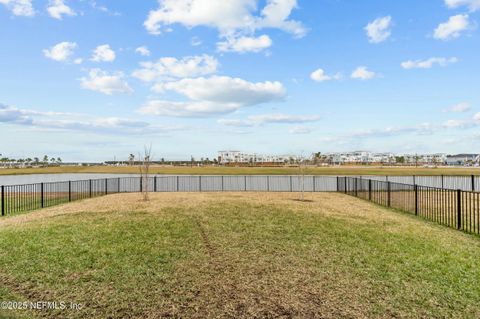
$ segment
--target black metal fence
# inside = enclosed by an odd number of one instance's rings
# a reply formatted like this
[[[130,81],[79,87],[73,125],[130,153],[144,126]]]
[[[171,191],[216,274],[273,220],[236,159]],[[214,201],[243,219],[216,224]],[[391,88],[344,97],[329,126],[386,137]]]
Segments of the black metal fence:
[[[349,195],[368,200],[383,206],[389,207],[413,214],[449,227],[455,228],[470,233],[480,234],[480,193],[476,192],[424,186],[374,180],[361,178],[349,177],[338,177],[338,191]]]
[[[328,176],[249,176],[153,176],[148,178],[130,177],[95,179],[75,181],[53,182],[19,185],[5,185],[1,186],[0,194],[1,216],[16,214],[78,200],[116,193],[141,192],[146,189],[152,192],[222,192],[227,191],[236,192],[240,191],[263,192],[294,192],[303,190],[307,192],[337,192],[337,177]]]
[[[480,234],[480,193],[476,192],[394,182],[370,179],[362,177],[308,176],[262,176],[248,175],[246,176],[153,176],[148,178],[132,177],[111,178],[74,181],[54,182],[19,185],[2,185],[0,193],[1,216],[11,215],[73,201],[116,193],[140,192],[147,189],[153,192],[237,192],[242,191],[249,192],[297,192],[301,191],[310,192],[340,192],[374,202],[378,204],[411,213],[447,226],[471,233]]]

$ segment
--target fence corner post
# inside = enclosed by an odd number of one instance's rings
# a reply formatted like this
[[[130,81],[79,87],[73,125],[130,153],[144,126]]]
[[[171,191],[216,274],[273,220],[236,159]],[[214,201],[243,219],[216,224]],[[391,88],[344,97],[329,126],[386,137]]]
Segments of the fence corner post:
[[[41,186],[41,208],[44,208],[44,184],[42,181]]]
[[[387,194],[388,192],[387,201],[387,206],[390,207],[391,205],[391,182],[388,181],[387,184]]]
[[[416,185],[414,185],[414,193],[415,209],[415,215],[418,216],[418,186]]]
[[[457,191],[457,229],[460,230],[462,229],[462,211],[461,198],[461,194],[462,192],[459,188]]]
[[[2,216],[5,216],[5,205],[4,201],[5,203],[4,189],[4,185],[2,185],[1,188],[1,212]]]

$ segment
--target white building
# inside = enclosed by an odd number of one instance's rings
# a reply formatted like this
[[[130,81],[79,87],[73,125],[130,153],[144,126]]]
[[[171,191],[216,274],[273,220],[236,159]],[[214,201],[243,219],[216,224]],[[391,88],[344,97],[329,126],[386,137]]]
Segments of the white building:
[[[326,154],[327,161],[336,164],[357,164],[386,163],[395,163],[395,156],[391,153],[374,153],[367,151],[356,151],[352,152],[332,153]]]
[[[252,153],[252,154],[239,151],[233,151],[218,151],[218,157],[219,163],[224,165],[227,164],[232,164],[236,163],[241,164],[246,164],[277,163],[275,164],[285,163],[289,162],[291,158],[295,159],[295,157],[287,156],[265,155],[258,154]]]

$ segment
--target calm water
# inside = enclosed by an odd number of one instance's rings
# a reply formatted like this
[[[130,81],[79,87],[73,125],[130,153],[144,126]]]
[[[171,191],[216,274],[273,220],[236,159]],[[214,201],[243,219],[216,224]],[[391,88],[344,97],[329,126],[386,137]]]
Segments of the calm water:
[[[46,182],[66,181],[73,180],[71,181],[80,180],[97,179],[106,178],[123,177],[140,176],[137,174],[99,174],[77,173],[66,173],[64,174],[42,174],[20,175],[0,175],[0,185],[9,185],[28,184]]]

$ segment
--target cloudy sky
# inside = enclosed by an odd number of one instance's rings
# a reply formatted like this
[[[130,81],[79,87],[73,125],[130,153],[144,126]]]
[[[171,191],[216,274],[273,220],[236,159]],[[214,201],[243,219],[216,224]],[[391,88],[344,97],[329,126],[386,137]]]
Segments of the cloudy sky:
[[[480,150],[480,39],[478,27],[480,20],[480,0],[408,0],[396,1],[374,0],[363,1],[351,0],[147,0],[143,1],[85,0],[0,0],[0,152],[5,156],[60,156],[66,160],[91,160],[122,159],[151,143],[157,158],[182,159],[191,157],[215,157],[218,150],[231,149],[262,153],[285,154],[356,150],[407,152],[472,152]]]

